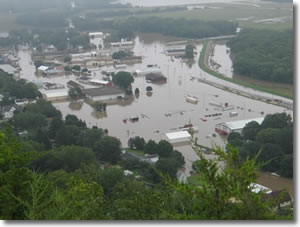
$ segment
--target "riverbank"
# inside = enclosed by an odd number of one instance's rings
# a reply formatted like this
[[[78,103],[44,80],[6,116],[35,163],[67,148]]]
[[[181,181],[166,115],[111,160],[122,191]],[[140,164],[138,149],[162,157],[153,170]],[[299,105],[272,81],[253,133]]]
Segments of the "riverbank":
[[[199,65],[201,69],[207,73],[216,77],[223,80],[236,84],[246,87],[272,94],[287,98],[293,100],[293,96],[286,94],[283,93],[273,89],[263,87],[256,84],[255,84],[241,80],[233,79],[226,77],[223,75],[210,69],[209,65],[208,64],[208,60],[211,52],[213,48],[212,47],[213,41],[204,40],[203,45],[202,51],[201,51],[199,59]],[[235,93],[242,95],[244,93],[240,91]]]

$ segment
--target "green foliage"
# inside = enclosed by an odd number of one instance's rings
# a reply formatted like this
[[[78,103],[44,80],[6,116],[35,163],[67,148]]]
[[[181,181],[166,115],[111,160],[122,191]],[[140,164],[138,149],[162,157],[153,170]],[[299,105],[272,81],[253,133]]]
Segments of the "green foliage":
[[[14,115],[13,119],[13,123],[16,128],[24,130],[35,129],[39,129],[43,127],[46,127],[48,123],[47,124],[47,120],[45,116],[39,113],[25,112],[24,112]]]
[[[69,56],[68,56],[64,58],[64,62],[67,63],[67,62],[71,62],[72,58]]]
[[[146,89],[147,92],[152,92],[153,90],[154,89],[150,86],[147,86]]]
[[[76,88],[70,88],[68,92],[68,95],[73,99],[80,99],[85,97],[85,95],[79,87],[74,87]]]
[[[75,65],[72,67],[72,71],[73,70],[80,72],[81,68],[79,65]]]
[[[107,104],[100,101],[96,101],[91,104],[91,106],[96,110],[94,111],[99,111],[103,112],[101,111],[106,111]]]
[[[90,149],[85,147],[76,146],[72,145],[73,146],[62,146],[59,148],[45,152],[43,157],[40,159],[35,163],[35,167],[38,171],[42,171],[42,172],[46,171],[49,172],[62,169],[66,171],[67,172],[72,172],[80,168],[81,165],[85,163],[95,163],[96,161],[95,153]]]
[[[55,138],[56,144],[60,146],[63,145],[72,145],[77,144],[80,136],[80,130],[77,126],[73,125],[66,125],[62,127],[56,132],[56,136]]]
[[[108,161],[112,163],[116,163],[120,160],[121,150],[121,143],[118,138],[108,136],[104,136],[100,141],[96,142],[94,146],[94,150],[96,154],[97,159],[100,160],[104,161]]]
[[[291,83],[293,82],[293,56],[294,50],[293,31],[291,30],[281,32],[262,30],[243,30],[238,36],[229,42],[229,44],[234,54],[233,62],[234,66],[234,71],[239,74],[255,78],[256,79],[267,80],[276,82]]]
[[[134,79],[132,75],[131,74],[131,73],[123,71],[121,71],[119,72],[114,75],[113,74],[112,81],[113,83],[126,90],[127,89],[131,87],[131,85],[134,81]]]
[[[38,88],[32,83],[31,82],[27,83],[25,80],[21,79],[17,81],[14,80],[11,75],[8,74],[0,70],[0,91],[9,92],[10,96],[14,96],[19,99],[23,98],[32,99],[36,98],[39,94]]]
[[[138,150],[144,150],[145,142],[144,138],[137,136],[133,138],[130,138],[128,141],[128,146],[132,149],[134,148]]]
[[[112,58],[115,59],[120,59],[128,57],[128,56],[132,56],[132,53],[121,50],[122,51],[115,52],[113,53]]]
[[[253,157],[261,150],[261,154],[258,159],[261,162],[265,163],[261,170],[280,173],[288,177],[292,176],[293,168],[293,163],[291,160],[291,156],[293,153],[293,124],[290,116],[285,113],[276,113],[271,115],[266,116],[261,125],[253,122],[248,123],[242,130],[242,136],[238,133],[231,133],[228,138],[228,143],[234,146],[239,147],[242,160],[246,160]]]
[[[186,45],[185,50],[185,57],[188,58],[194,58],[194,48],[196,48],[192,45]]]
[[[68,114],[65,118],[65,124],[71,126],[71,125],[75,126],[79,128],[85,128],[87,127],[85,122],[77,118],[77,116],[75,115]]]
[[[36,103],[30,104],[29,103],[26,107],[26,112],[37,113],[39,113],[45,116],[50,118],[55,117],[60,117],[62,116],[60,112],[52,105],[52,103],[43,99],[38,99]]]

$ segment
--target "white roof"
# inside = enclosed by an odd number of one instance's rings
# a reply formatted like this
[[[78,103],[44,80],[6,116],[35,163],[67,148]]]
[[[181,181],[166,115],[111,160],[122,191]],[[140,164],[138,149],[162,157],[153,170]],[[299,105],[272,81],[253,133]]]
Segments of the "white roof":
[[[106,85],[110,82],[102,80],[96,79],[92,79],[88,81],[91,81],[89,82],[96,83]]]
[[[94,36],[97,35],[103,35],[103,32],[93,32],[88,34],[91,36],[94,35]]]
[[[243,120],[236,121],[226,122],[223,124],[232,130],[235,130],[244,128],[246,124],[250,122],[255,121],[259,124],[261,124],[264,119],[265,118],[255,118],[251,119]]]
[[[44,71],[48,70],[50,68],[46,66],[41,65],[43,66],[38,67],[39,70]]]
[[[252,192],[256,193],[263,192],[268,193],[266,194],[272,193],[272,190],[271,189],[259,184],[253,183],[251,183],[248,188],[251,189]]]
[[[156,72],[160,72],[162,71],[158,68],[152,67],[154,68],[139,69],[137,69],[136,68],[135,73],[140,74],[152,73]]]
[[[187,138],[191,138],[191,135],[186,131],[179,131],[177,132],[167,133],[165,134],[169,140],[180,139]]]
[[[0,70],[1,69],[5,72],[10,73],[8,74],[13,74],[18,70],[12,66],[8,64],[1,64],[0,66]]]
[[[43,93],[47,98],[52,98],[61,97],[68,96],[68,90],[61,90],[59,91],[54,91],[56,92],[50,91],[52,92],[47,92],[47,91]]]

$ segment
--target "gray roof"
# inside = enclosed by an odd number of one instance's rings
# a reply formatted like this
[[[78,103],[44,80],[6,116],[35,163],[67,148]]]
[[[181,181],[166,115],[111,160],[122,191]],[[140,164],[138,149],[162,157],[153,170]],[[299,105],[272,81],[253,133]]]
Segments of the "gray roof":
[[[115,87],[110,87],[104,86],[106,87],[96,88],[85,89],[82,91],[88,95],[94,97],[107,95],[111,95],[120,94],[120,95],[124,93],[124,91],[119,88]]]
[[[1,69],[5,72],[9,74],[13,74],[18,71],[17,70],[17,69],[12,66],[8,64],[1,64],[0,66],[0,70]]]

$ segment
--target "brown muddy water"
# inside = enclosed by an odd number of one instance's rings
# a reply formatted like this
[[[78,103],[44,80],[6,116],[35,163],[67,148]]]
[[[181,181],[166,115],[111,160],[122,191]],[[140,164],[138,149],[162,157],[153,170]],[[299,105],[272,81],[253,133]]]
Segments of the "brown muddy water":
[[[141,136],[148,140],[150,139],[158,141],[164,138],[165,133],[177,131],[185,124],[191,123],[200,129],[194,134],[198,139],[198,143],[210,147],[213,145],[225,146],[225,139],[219,136],[213,137],[216,124],[223,122],[260,117],[269,114],[280,112],[286,112],[293,115],[293,112],[281,107],[254,100],[221,90],[198,81],[198,78],[206,78],[207,80],[216,81],[223,84],[227,83],[216,78],[202,71],[198,65],[198,60],[202,46],[201,42],[196,44],[197,55],[194,61],[185,62],[183,59],[172,58],[164,53],[165,49],[169,48],[166,42],[171,40],[159,39],[159,37],[143,35],[139,35],[135,40],[135,44],[133,48],[134,54],[143,56],[143,63],[133,65],[129,65],[122,71],[127,71],[132,72],[136,69],[144,69],[150,64],[157,64],[160,68],[162,72],[167,78],[167,83],[158,85],[146,83],[144,76],[136,77],[132,86],[134,91],[138,87],[140,91],[139,97],[134,96],[127,100],[107,106],[107,113],[97,113],[86,102],[59,102],[53,103],[55,107],[61,111],[64,116],[68,114],[73,114],[86,122],[89,127],[96,126],[108,129],[110,135],[119,138],[123,146],[127,146],[127,142],[130,137]],[[66,76],[42,77],[35,75],[35,67],[31,62],[30,51],[26,50],[19,51],[20,65],[22,69],[21,77],[31,81],[38,81],[59,83],[65,85],[70,79],[75,80],[75,75]],[[222,70],[229,70],[232,64],[226,47],[222,44],[217,44],[214,57],[219,64],[222,64]],[[187,176],[191,168],[192,162],[199,158],[189,146],[175,147],[184,155],[186,162],[185,166]],[[210,102],[219,103],[227,103],[234,106],[234,110],[227,111],[223,111],[209,104]],[[186,101],[185,96],[187,94],[198,97],[199,101],[198,104],[193,104]],[[127,121],[127,123],[123,123],[123,119],[138,115],[139,121],[134,123]],[[99,70],[92,73],[92,77],[102,79],[101,71]],[[152,86],[153,92],[151,96],[147,95],[146,90],[146,86]],[[222,115],[217,117],[204,117],[209,114],[222,113]],[[229,111],[234,111],[238,112],[238,116],[234,117],[229,116]],[[267,95],[265,93],[243,88],[257,94],[262,94]],[[112,65],[111,67],[102,67],[101,70],[106,70],[113,69]],[[240,86],[228,83],[231,87]],[[201,118],[207,120],[202,122]],[[260,115],[263,110],[264,115]],[[271,98],[276,96],[269,95]],[[165,116],[169,114],[172,116]]]

